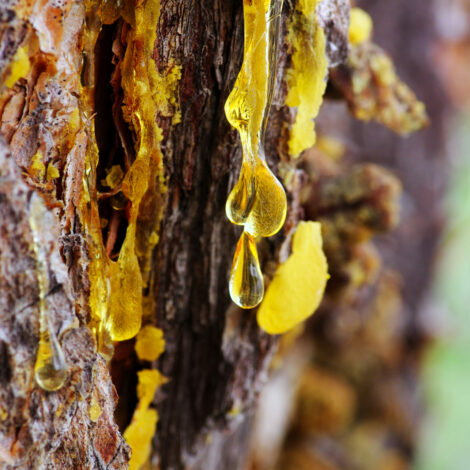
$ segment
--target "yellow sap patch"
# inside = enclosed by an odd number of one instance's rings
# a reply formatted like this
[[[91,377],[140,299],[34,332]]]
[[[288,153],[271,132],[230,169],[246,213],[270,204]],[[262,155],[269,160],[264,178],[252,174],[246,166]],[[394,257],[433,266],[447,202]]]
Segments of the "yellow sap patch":
[[[291,329],[314,313],[321,302],[328,277],[329,279],[327,261],[322,248],[321,224],[317,222],[308,221],[299,223],[293,238],[292,254],[277,270],[258,311],[257,320],[260,327],[269,334],[281,334]]]

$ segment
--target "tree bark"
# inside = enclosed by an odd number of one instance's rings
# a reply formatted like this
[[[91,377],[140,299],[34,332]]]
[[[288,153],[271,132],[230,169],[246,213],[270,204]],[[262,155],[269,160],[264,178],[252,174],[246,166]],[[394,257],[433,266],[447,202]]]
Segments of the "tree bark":
[[[157,220],[158,242],[148,257],[138,258],[144,278],[144,322],[163,328],[166,347],[163,357],[151,364],[139,360],[134,351],[134,339],[118,343],[109,368],[99,351],[91,331],[90,290],[93,243],[87,217],[95,211],[105,228],[95,227],[109,256],[116,260],[124,239],[132,205],[104,187],[102,181],[114,165],[127,170],[137,158],[139,133],[122,111],[127,95],[121,81],[128,49],[144,47],[132,37],[134,12],[146,2],[124,2],[120,11],[113,2],[36,1],[32,2],[9,0],[0,7],[0,76],[4,84],[0,91],[0,130],[3,141],[0,151],[0,299],[0,352],[3,367],[0,376],[0,460],[5,468],[126,468],[131,453],[121,434],[130,421],[137,402],[137,372],[145,367],[157,368],[170,380],[157,391],[153,404],[160,414],[150,461],[161,469],[245,469],[257,400],[278,345],[278,338],[260,331],[254,314],[235,307],[229,299],[227,283],[239,229],[227,222],[223,208],[241,166],[241,149],[236,132],[227,124],[223,108],[243,59],[243,14],[241,1],[146,0],[159,8],[157,34],[151,57],[163,78],[179,65],[182,68],[174,100],[154,116],[163,136],[159,145],[166,190],[162,190],[161,176],[155,173],[138,212],[137,237],[145,238]],[[286,189],[290,208],[283,232],[259,244],[260,257],[267,282],[289,249],[290,237],[299,219],[320,218],[331,231],[323,235],[333,277],[327,300],[312,334],[327,354],[331,345],[323,328],[344,305],[344,289],[352,286],[346,272],[351,260],[371,260],[370,252],[353,241],[361,226],[358,206],[378,216],[366,221],[368,237],[393,227],[399,189],[395,178],[377,167],[330,166],[328,158],[310,153],[298,162],[292,161],[287,152],[288,128],[296,113],[285,106],[286,76],[292,53],[287,44],[287,29],[296,2],[285,2],[282,14],[276,83],[266,138],[267,161],[276,174],[289,168],[294,175]],[[39,330],[39,282],[32,248],[31,201],[40,198],[44,222],[40,236],[47,251],[50,291],[47,295],[47,307],[70,368],[68,381],[58,392],[43,392],[33,381]],[[348,50],[349,1],[323,0],[316,11],[325,36],[330,69],[345,62]],[[23,45],[28,44],[29,66],[10,87],[6,86]],[[344,246],[337,252],[329,234],[345,236]],[[357,187],[361,197],[349,206],[347,189]],[[326,115],[319,120],[326,134],[335,126]],[[343,214],[349,214],[352,229],[340,231]],[[96,170],[88,159],[94,151],[98,160]],[[302,194],[317,187],[307,203]],[[355,293],[375,298],[376,283],[367,294]],[[424,249],[414,259],[421,260],[430,254]],[[408,271],[405,280],[416,279],[416,271]],[[333,186],[340,200],[330,201]],[[377,142],[374,137],[365,136],[366,144]],[[408,288],[405,301],[414,306]],[[429,247],[434,245],[437,233],[433,231]]]

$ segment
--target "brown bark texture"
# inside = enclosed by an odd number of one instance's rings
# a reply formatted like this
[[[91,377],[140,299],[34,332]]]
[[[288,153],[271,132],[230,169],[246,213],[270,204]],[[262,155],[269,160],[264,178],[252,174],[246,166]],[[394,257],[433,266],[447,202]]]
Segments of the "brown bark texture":
[[[239,229],[225,219],[225,201],[239,173],[242,155],[238,136],[226,121],[223,108],[243,59],[243,12],[241,0],[102,1],[5,0],[0,7],[0,224],[0,467],[7,469],[127,469],[131,451],[122,436],[137,404],[137,371],[157,367],[168,379],[153,400],[159,419],[147,468],[209,470],[271,467],[279,454],[281,468],[301,469],[302,446],[309,445],[302,431],[314,428],[307,415],[285,427],[270,460],[250,450],[254,412],[280,340],[259,330],[254,313],[236,308],[229,299],[227,283]],[[287,71],[292,59],[286,35],[297,2],[283,2],[275,89],[266,138],[266,159],[276,174],[292,174],[286,185],[289,206],[286,224],[279,234],[258,244],[266,282],[289,251],[291,235],[299,219],[321,220],[331,278],[324,304],[298,342],[309,345],[301,362],[307,370],[299,395],[323,399],[330,387],[344,398],[338,424],[327,414],[329,437],[313,444],[322,457],[310,455],[307,468],[369,468],[349,459],[345,443],[335,444],[335,436],[360,415],[353,403],[369,403],[366,377],[381,388],[373,398],[375,420],[383,424],[394,411],[381,404],[392,388],[408,391],[407,384],[416,387],[417,353],[423,340],[415,316],[427,283],[432,251],[438,236],[435,208],[443,186],[438,150],[442,147],[445,100],[425,60],[416,69],[409,66],[399,51],[411,41],[420,57],[432,36],[409,24],[400,44],[395,34],[379,27],[377,35],[413,84],[427,76],[426,86],[414,88],[431,105],[430,114],[439,131],[423,133],[404,144],[388,131],[347,118],[345,100],[352,109],[349,80],[355,69],[348,61],[349,0],[322,0],[317,9],[318,20],[325,32],[330,74],[326,104],[318,122],[319,135],[335,136],[346,143],[345,158],[336,161],[325,148],[309,150],[298,160],[291,160],[287,150],[288,130],[296,112],[285,105]],[[150,168],[147,188],[136,216],[136,237],[143,282],[143,323],[162,327],[167,348],[159,360],[150,363],[137,359],[133,339],[116,343],[112,360],[97,351],[90,300],[96,239],[110,259],[117,260],[132,218],[133,202],[119,184],[112,187],[103,183],[115,165],[127,172],[139,157],[138,144],[143,135],[126,113],[130,92],[125,86],[126,54],[132,48],[137,58],[145,37],[139,39],[135,12],[151,3],[158,11],[156,24],[143,25],[157,33],[151,56],[164,83],[178,66],[181,73],[171,99],[156,105],[154,120],[161,132]],[[34,370],[39,334],[40,286],[30,219],[34,200],[43,213],[39,237],[46,256],[49,289],[44,302],[69,366],[69,378],[58,392],[45,392],[34,383]],[[415,425],[399,422],[392,425],[403,462],[413,453]],[[398,231],[374,246],[370,238],[397,225],[400,189],[399,176],[410,204]],[[396,21],[415,21],[415,9],[426,11],[424,0],[415,0],[390,7]],[[432,160],[433,184],[417,176]],[[299,353],[282,339],[280,357]],[[381,19],[379,1],[361,2]],[[21,49],[27,43],[29,59],[22,69]],[[21,71],[13,84],[5,85],[15,72],[14,63]],[[155,230],[159,243],[145,242]],[[384,106],[392,108],[397,91]],[[378,339],[376,329],[390,333]],[[322,458],[337,466],[322,466]]]

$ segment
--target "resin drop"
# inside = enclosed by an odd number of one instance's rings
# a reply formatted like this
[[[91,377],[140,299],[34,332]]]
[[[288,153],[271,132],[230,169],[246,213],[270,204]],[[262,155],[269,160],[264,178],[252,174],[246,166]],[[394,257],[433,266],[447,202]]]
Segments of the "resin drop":
[[[272,236],[281,229],[286,217],[287,201],[285,192],[281,184],[267,166],[263,146],[264,135],[275,83],[277,48],[281,12],[283,0],[244,0],[244,56],[243,63],[235,84],[225,104],[225,113],[228,121],[239,132],[243,153],[243,159],[239,179],[230,193],[226,205],[226,215],[232,223],[244,226],[244,231],[237,246],[233,263],[230,281],[230,294],[234,302],[242,308],[253,308],[261,302],[264,292],[262,273],[259,264],[254,238]]]
[[[47,261],[46,247],[40,236],[41,233],[40,228],[48,214],[40,196],[32,198],[29,221],[33,238],[32,246],[36,259],[36,273],[39,289],[39,343],[35,366],[35,377],[36,381],[40,387],[47,391],[54,391],[60,389],[65,382],[68,376],[68,370],[64,355],[51,323],[50,312],[47,306],[46,300],[46,296],[50,289],[49,276],[49,272]]]
[[[260,266],[255,242],[253,236],[244,231],[239,239],[234,256],[230,278],[229,289],[232,300],[240,307],[247,309],[256,307],[262,300],[264,293],[264,284]]]
[[[329,275],[327,261],[322,246],[321,223],[310,221],[306,222],[302,221],[297,225],[292,242],[292,252],[288,259],[278,267],[273,279],[266,291],[265,297],[257,313],[257,320],[260,327],[269,334],[281,334],[293,329],[297,325],[305,320],[317,309],[321,302]]]
[[[55,391],[61,388],[64,384],[68,375],[67,367],[63,352],[57,339],[51,331],[41,332],[35,368],[35,377],[36,381],[40,387],[47,391]]]
[[[242,166],[239,179],[228,197],[226,204],[226,214],[228,219],[233,223],[239,225],[244,225],[246,222],[255,202],[256,188],[256,181],[254,173],[254,164],[244,160]]]
[[[246,231],[255,237],[268,237],[273,235],[279,231],[282,227],[286,218],[287,204],[286,195],[284,189],[281,184],[269,169],[264,161],[258,160],[256,167],[255,175],[256,181],[256,191],[253,204],[244,225]]]
[[[243,161],[240,177],[238,181],[228,197],[226,205],[226,215],[232,223],[245,226],[245,230],[255,237],[268,237],[278,232],[285,221],[287,205],[286,194],[281,184],[267,166],[264,160],[256,158],[255,162]]]

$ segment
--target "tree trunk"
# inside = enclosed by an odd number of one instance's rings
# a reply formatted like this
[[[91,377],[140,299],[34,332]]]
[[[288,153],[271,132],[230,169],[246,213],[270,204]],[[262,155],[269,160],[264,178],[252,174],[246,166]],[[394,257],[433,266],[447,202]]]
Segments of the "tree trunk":
[[[9,0],[0,6],[0,133],[0,249],[0,352],[3,366],[0,375],[0,461],[4,468],[127,468],[131,451],[120,433],[129,425],[137,403],[137,371],[156,367],[168,379],[151,402],[160,416],[147,469],[240,469],[257,459],[249,452],[254,410],[280,339],[259,329],[254,313],[240,309],[230,302],[227,284],[239,228],[226,221],[225,201],[238,176],[242,157],[238,136],[225,119],[224,105],[243,60],[243,2],[168,0],[81,2],[40,0],[33,2]],[[287,38],[296,2],[286,1],[282,11],[276,81],[266,140],[267,161],[276,174],[293,174],[286,184],[289,206],[285,228],[276,236],[259,242],[260,257],[267,282],[289,251],[290,237],[300,219],[320,219],[332,276],[326,301],[316,320],[307,330],[318,346],[318,359],[324,367],[336,368],[328,358],[347,353],[347,337],[333,344],[329,322],[360,298],[373,302],[382,285],[391,286],[393,298],[401,297],[392,273],[367,268],[364,283],[353,284],[351,265],[374,263],[379,259],[369,241],[373,234],[389,230],[395,223],[399,191],[397,179],[378,166],[357,166],[364,155],[337,165],[325,154],[308,151],[298,161],[289,157],[287,143],[295,111],[285,106],[286,80],[292,53]],[[162,327],[167,348],[158,361],[142,361],[134,351],[134,339],[118,342],[110,363],[109,338],[99,336],[96,310],[116,302],[125,305],[138,289],[144,324]],[[69,367],[65,386],[54,392],[41,391],[34,380],[44,275],[48,284],[44,305]],[[347,64],[349,5],[348,0],[323,0],[317,8],[318,22],[324,30],[330,70]],[[399,262],[393,265],[405,275],[405,304],[415,308],[428,279],[419,271]],[[349,122],[334,121],[345,111],[332,104],[319,119],[320,134],[347,135]],[[413,268],[427,258],[438,234],[435,229],[428,232],[428,245],[397,260],[414,259]],[[100,300],[99,279],[121,286],[110,298]],[[361,125],[366,147],[375,153],[378,139]],[[414,342],[417,325],[413,321],[397,334]],[[392,260],[410,245],[401,244],[383,251]],[[343,95],[333,79],[326,94],[334,99]],[[426,134],[415,145],[431,146],[431,134]],[[37,253],[44,253],[47,270],[40,270]],[[124,176],[112,182],[113,169],[118,167]],[[32,221],[36,216],[43,222],[36,234]],[[425,220],[429,225],[434,213],[434,201]],[[368,211],[370,219],[361,220],[360,209]],[[415,175],[427,161],[418,160]],[[405,178],[405,190],[411,187],[409,174]],[[429,91],[429,100],[436,100],[437,92]],[[368,234],[358,244],[357,233]],[[358,189],[351,203],[351,187]],[[146,42],[156,34],[149,50]],[[148,70],[153,60],[157,72]],[[130,256],[121,255],[131,245]],[[334,240],[343,239],[339,250]],[[409,285],[417,278],[415,291]],[[143,197],[135,196],[143,186]]]

